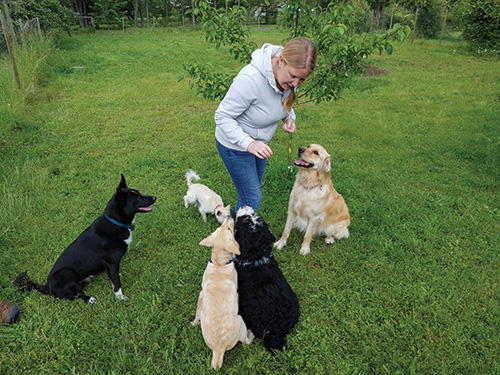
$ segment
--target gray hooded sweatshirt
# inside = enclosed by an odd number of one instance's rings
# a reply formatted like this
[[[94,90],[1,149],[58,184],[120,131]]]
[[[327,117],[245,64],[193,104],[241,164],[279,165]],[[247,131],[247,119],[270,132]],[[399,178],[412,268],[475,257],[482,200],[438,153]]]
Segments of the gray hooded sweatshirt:
[[[283,105],[284,100],[290,94],[290,90],[280,91],[277,87],[271,64],[271,56],[279,57],[284,47],[265,43],[263,47],[253,52],[251,63],[243,68],[236,77],[215,113],[216,130],[215,135],[217,140],[225,147],[240,151],[246,151],[250,143],[255,140],[267,143],[271,140],[279,125],[280,120],[286,121],[290,118],[296,119],[293,108],[288,114]]]

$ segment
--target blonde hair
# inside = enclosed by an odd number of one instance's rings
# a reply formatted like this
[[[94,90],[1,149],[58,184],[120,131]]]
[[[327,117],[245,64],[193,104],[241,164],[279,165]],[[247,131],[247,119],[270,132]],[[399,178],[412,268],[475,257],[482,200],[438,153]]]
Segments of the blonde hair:
[[[306,68],[311,74],[314,70],[316,65],[317,55],[316,47],[312,41],[305,37],[296,37],[298,38],[291,39],[285,46],[281,54],[286,64],[294,68]],[[289,113],[296,99],[296,95],[295,90],[291,90],[291,91],[284,103],[285,110]]]

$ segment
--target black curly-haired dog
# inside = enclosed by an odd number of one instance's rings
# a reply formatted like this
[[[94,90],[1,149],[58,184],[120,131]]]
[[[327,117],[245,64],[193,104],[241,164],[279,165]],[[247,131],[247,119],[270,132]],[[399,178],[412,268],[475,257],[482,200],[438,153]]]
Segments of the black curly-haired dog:
[[[238,210],[235,223],[235,238],[239,244],[241,254],[235,258],[235,264],[238,276],[239,312],[246,324],[256,337],[263,339],[263,343],[266,349],[273,354],[275,350],[282,350],[286,344],[286,337],[298,321],[300,315],[298,299],[288,283],[273,256],[272,250],[275,239],[264,220],[247,205]]]

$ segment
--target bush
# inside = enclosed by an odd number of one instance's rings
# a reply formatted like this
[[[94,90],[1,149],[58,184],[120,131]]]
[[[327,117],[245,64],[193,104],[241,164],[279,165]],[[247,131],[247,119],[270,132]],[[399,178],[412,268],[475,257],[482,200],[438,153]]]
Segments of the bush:
[[[34,0],[7,1],[9,6],[12,19],[16,20],[20,19],[24,21],[30,20],[38,18],[40,22],[40,26],[43,30],[60,29],[69,30],[69,26],[75,23],[75,13],[62,5],[58,0],[46,0],[42,1]]]
[[[432,7],[421,9],[419,11],[417,23],[417,35],[426,38],[431,39],[437,37],[439,33],[441,27],[440,22],[440,16],[438,11]]]
[[[455,10],[457,16],[458,16],[463,34],[463,38],[475,49],[481,49],[500,50],[500,2],[496,0],[465,0],[459,4]]]

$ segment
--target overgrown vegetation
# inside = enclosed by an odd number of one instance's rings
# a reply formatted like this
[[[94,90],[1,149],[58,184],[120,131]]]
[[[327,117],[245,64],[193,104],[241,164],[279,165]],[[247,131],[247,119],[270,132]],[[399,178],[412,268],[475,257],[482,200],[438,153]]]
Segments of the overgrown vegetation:
[[[177,82],[184,60],[220,61],[236,71],[243,64],[229,58],[228,48],[208,45],[199,31],[159,30],[131,33],[98,31],[94,34],[64,37],[50,62],[47,81],[22,112],[0,117],[0,203],[2,207],[0,238],[0,298],[20,304],[21,320],[14,325],[0,326],[0,367],[3,374],[77,373],[122,374],[206,374],[212,358],[199,329],[191,327],[204,269],[210,255],[198,242],[219,226],[214,217],[205,224],[194,207],[184,208],[182,197],[187,189],[183,174],[191,168],[199,172],[202,182],[220,194],[225,203],[234,204],[237,194],[215,148],[213,114],[218,104],[191,93],[186,81]],[[299,252],[302,235],[293,231],[286,248],[274,253],[300,302],[302,318],[289,337],[287,350],[272,358],[257,339],[251,346],[238,345],[226,354],[221,374],[399,374],[494,374],[500,371],[498,334],[500,330],[499,261],[500,230],[499,167],[500,116],[498,63],[456,53],[464,44],[448,38],[441,43],[417,39],[413,43],[397,44],[395,55],[375,55],[366,62],[386,73],[376,77],[359,77],[341,101],[299,106],[293,149],[318,141],[332,154],[332,176],[335,188],[344,196],[352,214],[351,238],[326,246],[321,238],[314,238],[311,254],[304,258]],[[123,289],[131,299],[125,302],[116,300],[106,275],[96,277],[86,290],[99,301],[90,307],[79,301],[62,301],[37,293],[19,294],[13,282],[18,273],[26,270],[35,281],[43,282],[60,252],[101,213],[117,185],[122,171],[131,186],[159,198],[152,213],[137,217],[133,242],[121,265]],[[282,234],[293,176],[287,169],[288,135],[279,131],[271,143],[274,152],[266,172],[261,213],[276,237]],[[289,35],[283,30],[265,30],[252,33],[254,43],[278,43]],[[1,72],[5,72],[9,60],[1,60]],[[9,105],[1,101],[2,112]]]
[[[19,19],[18,27],[23,27],[24,23],[37,19],[41,28],[46,31],[62,29],[68,31],[70,26],[76,23],[76,13],[70,8],[63,4],[58,0],[46,0],[42,1],[32,0],[19,0],[15,1],[7,0],[3,0],[1,9],[8,6],[13,19],[17,22]]]
[[[381,33],[360,33],[356,29],[358,19],[354,7],[347,3],[330,2],[323,8],[319,2],[313,1],[294,0],[288,2],[283,8],[280,15],[280,25],[289,30],[288,40],[300,36],[308,37],[315,43],[318,53],[318,62],[314,73],[298,90],[298,99],[303,101],[321,102],[339,99],[342,91],[350,85],[354,76],[363,72],[362,61],[376,51],[392,54],[394,40],[404,41],[412,31],[409,26],[398,23],[394,24],[392,29]],[[235,6],[226,14],[222,8],[218,10],[204,0],[198,0],[196,4],[197,13],[201,16],[203,29],[207,40],[214,43],[216,47],[227,46],[234,58],[242,62],[250,62],[251,54],[258,46],[248,39],[251,31],[240,22],[243,16],[240,8]],[[192,79],[192,86],[206,98],[222,99],[237,72],[223,74],[207,62],[201,64],[196,62],[186,62],[185,68]]]
[[[471,49],[483,54],[496,55],[500,55],[500,2],[492,0],[471,0],[461,2],[457,8],[457,12],[459,17],[464,39],[469,42]]]
[[[300,88],[298,99],[303,98],[316,103],[339,99],[343,90],[349,87],[354,76],[363,72],[363,60],[377,52],[381,55],[384,51],[391,56],[393,49],[393,44],[396,40],[403,42],[411,34],[410,21],[403,23],[395,23],[391,29],[383,32],[366,34],[357,31],[356,27],[358,19],[354,7],[348,3],[329,2],[325,7],[321,7],[319,3],[295,0],[287,3],[282,12],[281,25],[290,29],[289,38],[304,36],[310,37],[315,44],[318,51],[318,63],[313,75]]]
[[[44,29],[62,29],[69,31],[78,27],[84,29],[104,28],[119,29],[132,27],[139,28],[154,28],[158,26],[172,26],[197,27],[202,21],[200,17],[200,7],[209,6],[229,16],[230,10],[236,7],[241,14],[238,19],[246,25],[275,25],[282,17],[282,12],[285,2],[278,0],[268,0],[261,2],[250,0],[204,1],[196,8],[193,1],[137,0],[120,1],[110,0],[48,0],[44,1],[24,0],[2,0],[11,8],[16,21],[28,22],[38,18]],[[498,32],[493,32],[499,23],[498,8],[498,1],[494,0],[354,0],[346,1],[334,1],[335,4],[351,4],[355,9],[357,23],[356,28],[357,32],[372,32],[392,29],[393,23],[401,23],[408,17],[414,22],[414,33],[415,37],[442,38],[444,32],[462,32],[466,35],[475,35],[466,39],[474,47],[478,47],[476,42],[486,38],[487,43],[481,43],[483,49],[490,48],[491,41],[498,41]],[[332,0],[317,0],[305,2],[309,4],[317,3],[321,8],[326,8]],[[285,3],[292,6],[296,1],[292,0]]]
[[[21,114],[25,111],[27,103],[36,96],[40,84],[43,79],[43,70],[47,62],[54,50],[56,42],[55,34],[51,32],[42,33],[39,28],[31,26],[25,28],[18,32],[14,25],[11,15],[7,7],[0,9],[0,17],[2,29],[2,37],[7,47],[6,49],[7,53],[0,54],[2,65],[0,71],[0,98],[5,105],[0,108],[0,115],[5,116],[7,118],[11,116],[13,112]]]

